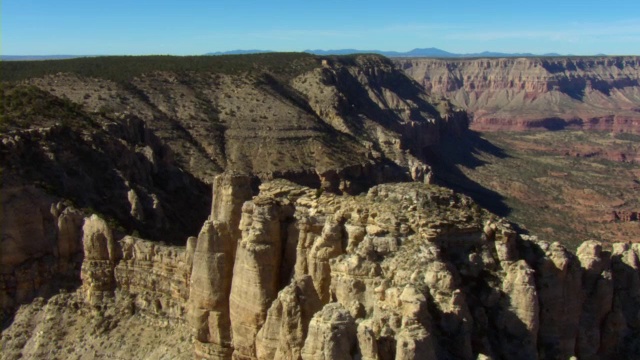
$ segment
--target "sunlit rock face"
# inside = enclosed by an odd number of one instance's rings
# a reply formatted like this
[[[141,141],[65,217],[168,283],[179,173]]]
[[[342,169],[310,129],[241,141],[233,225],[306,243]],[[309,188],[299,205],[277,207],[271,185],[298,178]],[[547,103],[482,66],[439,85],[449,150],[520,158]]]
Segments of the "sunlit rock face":
[[[225,173],[215,179],[212,212],[197,238],[189,238],[186,246],[167,246],[130,236],[118,237],[104,219],[94,215],[77,222],[70,209],[57,214],[61,248],[70,247],[67,237],[77,238],[84,254],[81,269],[82,284],[73,298],[55,297],[50,300],[74,305],[78,309],[98,309],[108,315],[107,331],[116,331],[121,324],[140,318],[149,323],[179,330],[182,341],[193,341],[189,355],[201,359],[318,359],[563,358],[601,359],[636,354],[639,325],[637,315],[640,281],[638,245],[615,244],[612,251],[604,250],[598,241],[586,241],[574,255],[558,243],[547,243],[517,233],[511,226],[478,207],[468,198],[438,186],[419,183],[381,184],[358,196],[338,195],[307,188],[281,179],[262,184],[257,195],[252,195],[250,177]],[[45,348],[28,345],[23,351],[42,352]],[[7,352],[15,345],[7,336]],[[16,321],[21,324],[23,313],[18,312]],[[13,334],[13,324],[6,331]]]
[[[196,353],[199,358],[276,359],[362,358],[367,359],[401,358],[405,359],[472,358],[483,356],[494,358],[582,357],[599,358],[626,353],[636,345],[629,335],[635,333],[634,297],[629,295],[637,284],[638,271],[637,248],[617,244],[612,253],[603,250],[598,241],[585,242],[576,256],[557,243],[548,243],[520,236],[508,225],[478,207],[468,198],[436,186],[413,183],[378,185],[359,197],[324,193],[281,180],[262,184],[258,195],[245,202],[240,211],[239,232],[228,299],[222,301],[224,290],[210,296],[218,304],[226,304],[216,312],[228,315],[223,322],[218,315],[192,323],[196,335]],[[224,244],[224,239],[216,231],[216,218],[204,225],[203,233],[213,233],[214,243]],[[203,259],[215,265],[218,251],[213,245]],[[191,305],[195,295],[192,280]],[[213,324],[216,330],[201,330]],[[219,335],[224,331],[226,342]]]
[[[640,86],[640,57],[567,57],[545,58],[445,59],[397,59],[393,61],[409,76],[424,86],[426,92],[434,96],[442,96],[450,100],[455,105],[473,114],[472,129],[483,131],[574,128],[621,132],[640,133],[640,116],[637,111],[640,104],[638,93]]]

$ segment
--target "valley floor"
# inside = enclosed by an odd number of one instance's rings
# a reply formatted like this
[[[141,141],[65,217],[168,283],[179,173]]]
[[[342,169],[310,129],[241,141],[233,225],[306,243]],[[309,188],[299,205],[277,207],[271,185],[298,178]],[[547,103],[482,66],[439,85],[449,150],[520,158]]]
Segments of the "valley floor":
[[[583,240],[596,239],[605,242],[627,241],[640,242],[640,223],[638,219],[640,204],[640,138],[636,135],[578,131],[538,132],[482,132],[469,146],[472,150],[463,154],[451,148],[454,144],[445,145],[443,153],[456,163],[456,171],[446,180],[453,183],[463,177],[467,183],[502,196],[502,203],[492,203],[495,210],[545,241],[559,241],[572,248],[577,247]]]

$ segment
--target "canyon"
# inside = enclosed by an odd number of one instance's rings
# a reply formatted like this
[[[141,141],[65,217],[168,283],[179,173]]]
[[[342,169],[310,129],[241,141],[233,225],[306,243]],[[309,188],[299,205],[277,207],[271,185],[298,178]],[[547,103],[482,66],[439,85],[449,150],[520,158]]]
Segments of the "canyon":
[[[395,63],[409,76],[424,86],[425,90],[433,96],[441,96],[448,99],[456,106],[473,113],[471,128],[480,131],[543,129],[585,129],[605,131],[640,133],[640,58],[632,56],[621,57],[573,57],[478,59],[394,59]]]
[[[481,205],[519,225],[521,231],[535,235],[544,240],[550,241],[559,240],[564,245],[575,251],[585,239],[597,239],[606,244],[640,240],[640,223],[634,216],[640,207],[638,195],[640,171],[636,157],[640,150],[640,138],[633,134],[601,132],[586,130],[559,131],[500,131],[468,134],[465,142],[444,141],[430,161],[436,183],[440,183],[471,196]]]
[[[520,65],[528,69],[521,89],[539,92],[540,102],[511,102],[513,107],[540,106],[559,92],[576,95],[574,87],[548,90],[554,80],[539,74],[542,59],[452,60],[447,66],[434,59],[389,60],[379,56],[316,57],[306,54],[262,54],[211,58],[91,58],[32,63],[2,63],[1,183],[0,310],[2,359],[38,358],[63,359],[137,358],[156,359],[369,359],[634,358],[640,351],[640,249],[634,232],[638,210],[631,194],[604,210],[613,223],[625,222],[626,231],[606,226],[598,236],[570,239],[562,233],[528,232],[499,212],[514,205],[491,192],[492,184],[504,194],[512,175],[482,165],[523,158],[509,149],[556,153],[562,158],[600,158],[627,166],[621,186],[632,185],[637,151],[633,134],[576,147],[549,147],[554,138],[515,136],[503,140],[472,131],[534,128],[563,112],[563,122],[588,114],[600,130],[637,134],[639,127],[633,117],[638,75],[636,58],[554,59],[568,69],[609,65],[612,81],[605,81],[611,95],[593,110],[586,96],[571,103],[571,111],[552,110],[508,124],[494,113],[482,121],[483,111],[499,104],[482,95],[485,102],[460,101],[467,97],[449,74],[435,81],[435,72],[465,63],[479,71],[463,90],[488,86],[500,93],[504,78],[487,76],[497,63],[515,73]],[[573,179],[546,168],[548,176]],[[539,88],[531,88],[537,75],[544,79]],[[601,121],[620,105],[612,120]],[[530,217],[514,211],[525,224]]]

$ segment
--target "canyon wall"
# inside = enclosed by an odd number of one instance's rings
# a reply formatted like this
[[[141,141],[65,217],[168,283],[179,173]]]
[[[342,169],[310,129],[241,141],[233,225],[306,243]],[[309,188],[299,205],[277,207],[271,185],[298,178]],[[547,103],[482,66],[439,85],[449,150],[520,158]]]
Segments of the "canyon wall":
[[[511,225],[480,208],[470,198],[431,184],[432,171],[423,158],[425,149],[438,143],[442,134],[462,134],[469,122],[466,114],[437,96],[432,84],[430,96],[382,57],[365,56],[353,58],[326,58],[315,67],[284,80],[267,73],[238,75],[161,71],[144,74],[124,83],[60,73],[24,81],[38,89],[32,95],[70,108],[75,120],[60,124],[57,116],[40,114],[28,126],[3,129],[0,146],[2,223],[0,249],[0,304],[2,311],[2,360],[24,357],[77,358],[319,359],[372,359],[579,358],[583,359],[632,358],[639,353],[640,247],[618,242],[608,249],[593,239],[585,242],[574,255],[561,245],[518,234]],[[498,81],[485,75],[496,64],[522,63],[523,68],[560,75],[570,71],[529,60],[459,60],[475,64],[485,84]],[[561,81],[544,94],[561,93],[576,101],[581,89]],[[633,99],[633,86],[619,80],[621,90],[610,89],[611,97]],[[539,85],[532,76],[518,85],[525,92],[543,91],[551,80]],[[473,127],[482,125],[478,101],[456,102],[475,114]],[[623,79],[638,64],[624,57],[615,78]],[[455,75],[443,75],[440,88],[455,91]],[[419,60],[436,68],[441,60]],[[416,64],[403,59],[405,72]],[[565,63],[575,71],[585,64]]]
[[[429,172],[422,157],[423,148],[437,143],[442,133],[466,128],[467,117],[463,112],[456,112],[444,101],[435,102],[388,60],[379,56],[361,56],[354,58],[314,59],[314,68],[302,72],[291,63],[293,73],[285,77],[268,72],[233,74],[210,72],[190,72],[152,71],[118,82],[103,78],[91,78],[72,73],[54,73],[23,80],[22,84],[36,87],[47,96],[66,99],[80,106],[85,116],[105,128],[129,119],[143,123],[145,134],[164,146],[164,151],[154,155],[169,160],[199,180],[210,184],[217,173],[226,170],[253,174],[262,180],[285,178],[314,187],[321,186],[333,191],[359,192],[374,184],[392,180],[420,179]],[[52,124],[60,119],[49,119]],[[267,66],[256,63],[254,67]]]
[[[612,250],[606,250],[596,241],[585,241],[574,255],[558,243],[543,242],[517,233],[509,225],[478,207],[470,199],[434,185],[411,183],[377,185],[361,196],[327,194],[278,179],[261,185],[259,195],[251,197],[249,177],[228,173],[215,179],[214,207],[199,236],[188,240],[186,247],[166,246],[128,236],[117,239],[105,221],[94,215],[74,227],[81,235],[84,256],[81,269],[82,284],[77,293],[85,307],[126,309],[112,317],[122,323],[131,316],[141,316],[150,322],[177,329],[190,328],[196,359],[383,359],[568,358],[574,355],[581,359],[630,358],[638,354],[640,273],[640,248],[635,244],[614,244]],[[120,325],[112,319],[114,330]]]
[[[481,59],[399,59],[393,60],[406,74],[424,86],[425,90],[433,96],[444,96],[457,106],[473,114],[472,128],[483,131],[506,130],[577,128],[621,132],[640,133],[640,57],[584,57]]]
[[[82,253],[77,226],[87,214],[99,213],[119,236],[129,234],[174,244],[183,244],[187,236],[197,234],[208,213],[211,199],[208,185],[223,170],[252,174],[252,185],[274,178],[284,178],[337,193],[359,193],[380,182],[412,180],[430,182],[430,169],[422,157],[423,148],[438,142],[442,133],[464,129],[467,119],[465,113],[452,111],[443,101],[437,109],[426,95],[386,59],[376,56],[363,56],[356,59],[333,59],[323,63],[314,57],[312,69],[296,70],[287,78],[270,72],[238,73],[151,71],[128,79],[88,78],[72,72],[55,72],[2,85],[3,117],[0,127],[1,212],[0,243],[0,308],[5,312],[60,287],[73,286],[78,283]],[[295,61],[284,67],[296,67]],[[258,68],[268,64],[253,64]]]

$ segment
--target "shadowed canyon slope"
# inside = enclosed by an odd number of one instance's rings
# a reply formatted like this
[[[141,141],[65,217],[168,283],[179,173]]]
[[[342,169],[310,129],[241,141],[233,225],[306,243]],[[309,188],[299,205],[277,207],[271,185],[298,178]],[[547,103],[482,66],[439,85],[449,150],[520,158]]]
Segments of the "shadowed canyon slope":
[[[489,130],[557,129],[574,128],[640,133],[640,57],[554,57],[547,58],[471,59],[398,59],[394,60],[410,77],[422,84],[430,95],[446,97],[456,105],[473,114],[472,128],[480,131]]]
[[[1,359],[37,358],[68,359],[131,358],[202,359],[552,359],[576,356],[582,359],[632,358],[640,352],[640,259],[639,244],[584,242],[574,255],[561,244],[518,233],[518,229],[462,194],[431,183],[448,175],[435,173],[443,164],[429,164],[439,153],[454,148],[464,163],[484,156],[479,150],[504,155],[490,143],[469,147],[468,118],[446,100],[436,100],[387,59],[377,56],[319,57],[303,54],[264,54],[217,58],[123,57],[3,64],[1,141],[0,145],[2,226],[0,248]],[[491,198],[491,204],[506,210],[501,198]],[[467,184],[480,186],[468,175]],[[485,196],[498,194],[483,188]]]
[[[156,58],[75,59],[70,69],[63,68],[67,62],[33,63],[2,65],[15,77],[26,69],[35,73],[3,86],[3,138],[0,150],[5,193],[20,193],[24,186],[36,186],[30,192],[40,192],[73,202],[78,207],[95,210],[115,220],[129,232],[136,230],[142,235],[170,242],[196,232],[205,217],[210,195],[203,186],[210,183],[215,174],[228,170],[254,175],[256,183],[278,177],[336,192],[360,192],[374,184],[388,181],[425,180],[430,171],[422,158],[423,149],[438,142],[441,133],[466,127],[465,113],[449,111],[444,101],[437,110],[416,84],[394,68],[388,60],[377,56],[331,59],[323,65],[321,59],[302,54],[293,56],[278,54],[234,58],[231,63],[240,68],[225,68],[218,58],[206,58],[202,69],[192,65],[178,71],[170,67],[173,58],[156,63]],[[140,65],[147,66],[136,73],[120,73]],[[188,59],[178,59],[178,64],[189,64]]]

